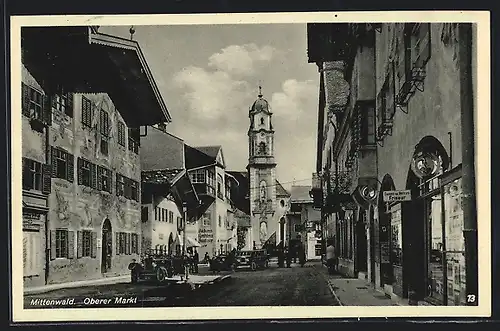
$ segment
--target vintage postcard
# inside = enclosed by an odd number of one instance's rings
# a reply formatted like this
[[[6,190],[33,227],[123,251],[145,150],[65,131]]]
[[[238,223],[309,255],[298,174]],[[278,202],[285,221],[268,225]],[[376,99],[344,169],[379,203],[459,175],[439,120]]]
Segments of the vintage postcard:
[[[12,301],[14,321],[269,319],[351,317],[454,317],[489,316],[491,308],[490,195],[490,39],[489,12],[369,12],[190,15],[20,16],[11,18],[12,220]]]

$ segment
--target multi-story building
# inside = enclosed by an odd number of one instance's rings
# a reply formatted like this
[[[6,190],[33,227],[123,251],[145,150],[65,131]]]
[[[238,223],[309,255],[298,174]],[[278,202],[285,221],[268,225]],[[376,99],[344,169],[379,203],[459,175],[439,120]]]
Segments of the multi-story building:
[[[321,78],[318,135],[318,174],[323,183],[317,183],[312,192],[333,232],[341,257],[341,269],[348,274],[364,277],[376,287],[385,290],[388,295],[427,301],[434,304],[461,305],[466,303],[466,293],[477,293],[477,246],[474,162],[474,95],[476,43],[474,28],[471,24],[431,23],[364,24],[312,24],[308,26],[309,60],[319,66]]]
[[[291,186],[290,209],[288,215],[289,240],[290,244],[289,247],[295,247],[299,243],[304,247],[306,255],[306,259],[311,260],[320,259],[323,252],[322,237],[321,213],[319,209],[314,208],[313,203],[313,198],[310,196],[311,186],[297,185]]]
[[[202,213],[198,222],[199,232],[198,241],[201,245],[198,250],[200,257],[204,256],[207,253],[212,256],[230,251],[237,246],[237,225],[234,217],[233,206],[231,199],[231,188],[235,183],[231,176],[227,173],[221,146],[215,146],[193,147],[185,145],[185,158],[186,166],[189,176],[202,203],[206,208]]]
[[[148,134],[141,141],[142,194],[142,251],[152,251],[158,254],[163,254],[180,255],[183,247],[188,248],[198,245],[198,214],[202,206],[192,183],[186,172],[183,140],[166,132],[166,125],[148,127]],[[183,221],[187,216],[187,222]]]
[[[139,254],[141,229],[140,214],[140,169],[139,150],[140,140],[139,127],[170,121],[170,116],[153,80],[148,66],[137,42],[99,33],[96,27],[29,27],[22,30],[22,133],[23,175],[23,254],[25,287],[103,277],[104,275],[128,273],[128,263]]]

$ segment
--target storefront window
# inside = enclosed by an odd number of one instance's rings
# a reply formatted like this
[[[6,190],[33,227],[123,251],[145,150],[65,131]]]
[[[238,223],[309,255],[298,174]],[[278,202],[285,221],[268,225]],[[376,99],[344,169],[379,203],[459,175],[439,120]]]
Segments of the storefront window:
[[[401,205],[395,205],[391,211],[391,259],[393,265],[402,266],[402,254],[403,250],[402,239],[402,228],[401,209]]]
[[[430,245],[428,247],[428,296],[433,299],[443,302],[444,287],[443,280],[444,280],[442,255],[443,247],[443,242],[441,196],[439,195],[435,195],[427,199],[426,204],[427,206],[426,211],[428,226],[428,237]]]
[[[446,241],[447,283],[447,289],[448,305],[466,305],[465,270],[465,245],[463,235],[463,217],[462,200],[461,177],[444,186],[445,220]]]

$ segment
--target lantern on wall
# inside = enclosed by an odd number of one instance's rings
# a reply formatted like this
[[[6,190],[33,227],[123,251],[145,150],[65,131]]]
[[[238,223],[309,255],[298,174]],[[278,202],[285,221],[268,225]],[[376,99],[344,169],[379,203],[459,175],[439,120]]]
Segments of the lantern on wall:
[[[415,175],[420,179],[425,178],[431,177],[437,174],[440,167],[441,163],[440,157],[436,153],[425,151],[419,151],[414,154],[411,163],[411,168]]]

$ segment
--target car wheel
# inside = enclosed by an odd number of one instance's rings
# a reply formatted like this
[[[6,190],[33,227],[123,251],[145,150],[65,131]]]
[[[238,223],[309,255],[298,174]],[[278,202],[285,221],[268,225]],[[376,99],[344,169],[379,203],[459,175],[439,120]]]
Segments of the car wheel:
[[[157,281],[162,282],[165,280],[165,273],[163,269],[164,268],[157,268],[156,273],[156,277]]]
[[[251,265],[251,270],[253,271],[257,270],[257,266],[256,262],[252,262]]]

